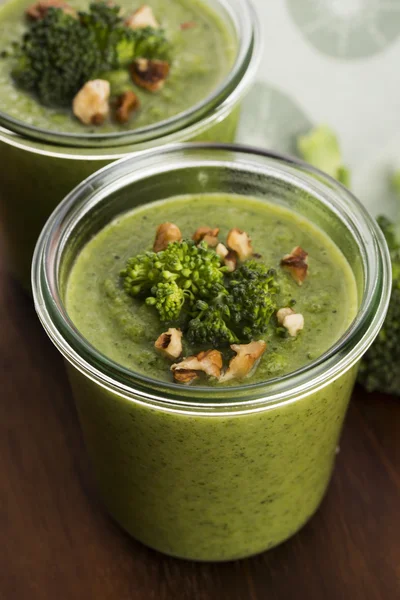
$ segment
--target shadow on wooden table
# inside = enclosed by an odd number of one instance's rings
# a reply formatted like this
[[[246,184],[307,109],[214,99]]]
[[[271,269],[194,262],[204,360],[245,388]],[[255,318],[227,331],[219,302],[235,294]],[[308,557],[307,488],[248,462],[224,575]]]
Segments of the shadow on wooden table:
[[[400,400],[376,395],[367,396],[357,387],[349,412],[331,487],[318,513],[300,533],[278,548],[248,560],[222,564],[197,564],[164,557],[129,538],[106,517],[96,496],[61,358],[46,336],[35,316],[32,303],[8,277],[0,263],[0,368],[1,372],[0,501],[0,542],[3,549],[0,572],[0,599],[9,600],[218,600],[291,600],[295,598],[311,600],[391,600],[400,597]]]

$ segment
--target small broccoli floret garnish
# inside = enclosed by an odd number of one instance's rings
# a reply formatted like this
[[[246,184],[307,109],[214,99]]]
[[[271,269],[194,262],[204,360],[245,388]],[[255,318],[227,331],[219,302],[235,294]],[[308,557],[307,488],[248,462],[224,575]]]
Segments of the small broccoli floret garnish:
[[[120,273],[125,291],[131,296],[144,298],[147,305],[156,308],[161,321],[175,321],[180,319],[179,325],[190,343],[202,345],[210,344],[214,347],[249,341],[265,333],[272,315],[276,309],[274,297],[277,291],[275,271],[254,260],[248,260],[231,273],[221,262],[221,257],[203,241],[196,245],[193,240],[172,242],[163,250],[156,252],[147,252],[132,258],[128,261],[125,269]]]
[[[242,265],[233,273],[227,274],[225,278],[225,285],[215,289],[215,293],[209,302],[197,302],[194,313],[194,317],[188,324],[188,340],[193,343],[210,343],[214,345],[229,344],[251,340],[265,333],[272,315],[277,308],[274,299],[277,289],[275,278],[275,271],[254,260],[250,260]]]
[[[239,342],[239,339],[230,327],[230,311],[226,301],[226,294],[222,294],[214,299],[209,303],[202,301],[198,301],[195,306],[194,317],[189,321],[187,331],[187,338],[189,342],[196,344],[210,344],[214,347]]]
[[[168,358],[177,358],[191,347],[197,352],[172,365],[174,381],[183,384],[190,384],[204,374],[222,382],[247,377],[257,365],[267,346],[267,341],[259,338],[266,334],[273,314],[277,311],[276,296],[278,292],[276,271],[255,259],[260,256],[253,253],[248,234],[237,229],[231,229],[227,237],[236,232],[243,244],[229,251],[235,256],[231,267],[225,263],[229,250],[218,240],[219,228],[199,227],[191,240],[182,239],[182,233],[176,224],[167,221],[157,227],[153,250],[132,257],[120,273],[121,283],[126,293],[135,298],[141,299],[149,308],[157,311],[160,321],[169,323],[168,330],[161,333],[155,342],[155,349]],[[293,321],[284,323],[291,337],[295,337],[304,325],[304,318],[289,306],[280,310],[280,316]],[[223,372],[224,350],[231,356],[231,350],[236,354],[230,361],[227,369]]]
[[[126,267],[122,270],[120,274],[124,281],[124,288],[126,292],[132,296],[136,296],[151,289],[155,283],[162,281],[160,273],[162,265],[158,260],[158,254],[152,252],[142,253],[128,260]]]
[[[174,281],[169,281],[171,282],[159,283],[151,288],[152,296],[147,297],[146,304],[150,306],[154,306],[157,310],[161,321],[170,321],[178,319],[183,305],[186,298],[184,290]]]
[[[232,321],[239,332],[240,339],[249,340],[265,332],[270,319],[276,307],[273,297],[277,291],[277,287],[275,278],[276,274],[275,270],[267,268],[264,264],[249,260],[233,273],[229,282],[229,295],[227,301],[230,311]]]
[[[131,296],[147,296],[146,303],[156,308],[162,321],[174,320],[178,318],[185,301],[188,307],[192,307],[198,298],[207,298],[213,295],[215,286],[222,282],[225,268],[221,264],[220,259],[214,250],[208,248],[206,244],[200,243],[197,247],[193,241],[171,242],[164,251],[156,252],[148,252],[132,258],[128,261],[125,269],[121,272],[124,288]]]
[[[180,287],[206,299],[213,292],[214,286],[222,281],[225,268],[221,264],[219,256],[203,242],[196,246],[192,240],[181,242],[175,242],[169,245],[166,250],[159,252],[157,255],[163,266],[163,278],[170,280],[175,280]]]
[[[369,391],[378,391],[390,394],[400,395],[400,372],[399,368],[400,362],[400,226],[385,217],[380,217],[378,220],[386,239],[390,250],[393,278],[391,297],[388,312],[383,326],[375,341],[362,360],[359,375],[359,382]],[[400,173],[395,176],[400,183]],[[393,182],[396,188],[396,178]]]
[[[21,42],[15,44],[11,59],[13,61],[12,76],[18,86],[29,92],[36,94],[41,103],[48,106],[69,106],[73,98],[87,81],[99,78],[103,73],[126,66],[139,56],[149,58],[165,58],[169,47],[163,31],[159,29],[146,28],[135,30],[125,26],[119,14],[119,8],[99,1],[91,4],[88,12],[79,12],[76,17],[58,8],[50,7],[42,19],[31,22]]]

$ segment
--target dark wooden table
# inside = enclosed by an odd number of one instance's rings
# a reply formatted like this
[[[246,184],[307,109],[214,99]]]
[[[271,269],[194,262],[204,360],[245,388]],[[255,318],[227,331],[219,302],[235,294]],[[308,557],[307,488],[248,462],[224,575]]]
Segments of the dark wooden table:
[[[248,560],[222,564],[197,564],[168,558],[146,548],[121,532],[103,512],[97,500],[73,404],[60,357],[47,338],[35,316],[32,303],[6,275],[3,255],[0,250],[0,432],[0,600],[393,600],[400,599],[400,399],[374,395],[368,396],[357,388],[348,414],[335,473],[329,492],[318,513],[300,533],[277,549]]]

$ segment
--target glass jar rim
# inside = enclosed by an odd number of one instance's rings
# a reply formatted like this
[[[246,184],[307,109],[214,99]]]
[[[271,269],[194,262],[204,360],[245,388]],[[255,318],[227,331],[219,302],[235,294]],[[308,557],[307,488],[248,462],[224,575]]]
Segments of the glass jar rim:
[[[228,118],[232,110],[235,110],[235,105],[239,103],[251,84],[250,78],[240,96],[236,98],[233,104],[227,102],[217,107],[215,111],[207,115],[200,120],[184,128],[153,141],[157,143],[153,145],[151,140],[145,144],[91,148],[76,147],[68,146],[46,145],[32,138],[23,137],[19,134],[7,130],[0,126],[0,142],[21,150],[42,156],[53,158],[77,161],[114,161],[125,158],[132,154],[146,151],[155,147],[161,147],[190,141]]]
[[[37,127],[24,122],[0,111],[0,129],[40,142],[73,148],[97,149],[112,148],[122,145],[133,145],[152,141],[156,142],[160,138],[168,136],[190,127],[205,119],[217,112],[223,113],[237,102],[247,89],[254,78],[261,58],[262,38],[256,12],[250,0],[234,0],[234,5],[226,0],[215,0],[228,14],[236,24],[239,35],[238,52],[231,70],[214,90],[208,96],[191,107],[180,113],[151,125],[131,130],[99,134],[71,133],[54,131]]]
[[[42,231],[36,247],[32,265],[32,285],[36,311],[48,335],[65,358],[87,377],[119,396],[172,411],[197,411],[202,414],[206,411],[252,412],[295,401],[323,388],[346,372],[358,361],[375,339],[385,318],[391,292],[391,271],[389,251],[383,235],[375,220],[349,190],[327,175],[298,159],[274,152],[233,144],[192,144],[175,144],[141,152],[108,165],[77,186],[53,212]],[[77,216],[87,215],[100,201],[125,184],[171,168],[172,161],[186,155],[193,165],[199,163],[198,153],[206,150],[208,159],[201,158],[205,165],[223,165],[223,153],[235,154],[236,163],[226,157],[226,162],[232,168],[242,160],[245,167],[251,171],[251,159],[262,159],[275,169],[275,173],[296,186],[307,185],[307,190],[324,197],[325,204],[343,219],[356,240],[361,251],[365,274],[363,296],[356,318],[339,340],[321,356],[304,367],[285,376],[260,383],[228,387],[182,386],[178,384],[158,381],[131,371],[107,358],[90,345],[71,322],[62,301],[58,283],[58,271],[67,236],[71,234]],[[296,176],[292,168],[299,170]]]

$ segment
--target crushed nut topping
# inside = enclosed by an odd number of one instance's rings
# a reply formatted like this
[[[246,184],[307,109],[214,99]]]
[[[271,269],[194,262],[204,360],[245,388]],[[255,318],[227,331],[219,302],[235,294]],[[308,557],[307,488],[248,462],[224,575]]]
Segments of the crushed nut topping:
[[[125,20],[125,25],[132,29],[139,29],[149,27],[155,28],[155,29],[159,28],[159,24],[156,19],[154,15],[153,11],[151,7],[147,5],[143,5],[138,9],[130,16]]]
[[[291,337],[296,337],[300,330],[304,329],[304,318],[302,314],[296,312],[289,307],[285,307],[278,310],[276,315],[277,317],[278,323],[286,329]]]
[[[235,251],[241,261],[244,261],[250,257],[253,253],[253,249],[251,244],[251,240],[247,233],[236,228],[229,230],[227,241],[227,245],[230,249]]]
[[[188,30],[193,28],[197,26],[197,23],[194,21],[189,21],[181,23],[180,28],[182,30]]]
[[[110,84],[107,80],[96,79],[86,83],[76,95],[73,100],[73,113],[80,121],[87,125],[98,125],[102,124],[109,114],[109,108]]]
[[[299,246],[292,249],[291,253],[284,256],[281,261],[281,265],[284,269],[289,271],[295,281],[301,286],[307,275],[308,269],[308,253]]]
[[[198,378],[199,376],[198,372],[194,370],[176,369],[174,371],[174,378],[176,382],[181,383],[188,384],[192,382],[193,380]]]
[[[224,259],[224,263],[227,268],[228,272],[232,272],[235,271],[237,265],[238,259],[237,253],[235,251],[231,250],[226,254],[226,255]]]
[[[154,345],[157,350],[164,355],[171,359],[175,359],[179,357],[182,353],[182,333],[180,329],[174,328],[169,328],[166,332],[162,333],[156,341]]]
[[[218,243],[215,249],[216,252],[221,259],[222,260],[224,260],[226,256],[227,256],[229,252],[225,245],[221,243]]]
[[[201,371],[210,376],[218,378],[220,377],[222,368],[222,354],[217,350],[209,350],[201,352],[196,356],[191,356],[186,358],[180,362],[172,365],[171,369],[173,372],[175,380],[182,382],[182,380],[177,378],[177,373],[180,378],[184,372],[194,372]]]
[[[296,337],[299,332],[304,328],[304,318],[302,314],[298,313],[294,313],[286,316],[283,321],[283,326],[288,332],[291,337]]]
[[[139,58],[133,62],[130,68],[132,79],[137,85],[149,91],[155,92],[162,88],[169,74],[170,66],[168,62],[159,60],[152,60],[144,58]]]
[[[116,120],[120,123],[125,123],[129,121],[131,114],[139,108],[140,102],[137,96],[133,91],[130,90],[125,92],[117,97],[117,104],[115,116],[116,116]]]
[[[206,242],[210,247],[216,247],[218,244],[218,240],[219,228],[212,228],[206,226],[202,227],[199,227],[196,231],[192,237],[196,244],[200,243],[202,241]]]
[[[228,370],[220,377],[219,382],[225,382],[234,379],[241,379],[248,375],[253,369],[258,361],[266,350],[267,345],[265,341],[259,340],[261,341],[254,341],[247,344],[237,345],[239,344],[232,344],[231,349],[236,352],[236,356],[232,358],[229,364]]]
[[[182,240],[182,235],[179,227],[172,223],[168,222],[159,225],[156,231],[156,236],[153,247],[154,252],[159,252],[166,249],[169,243]]]
[[[63,0],[40,0],[27,8],[25,12],[26,16],[31,20],[35,21],[42,20],[46,15],[50,7],[51,8],[59,8],[65,13],[75,17],[77,13],[76,14],[76,10]]]

